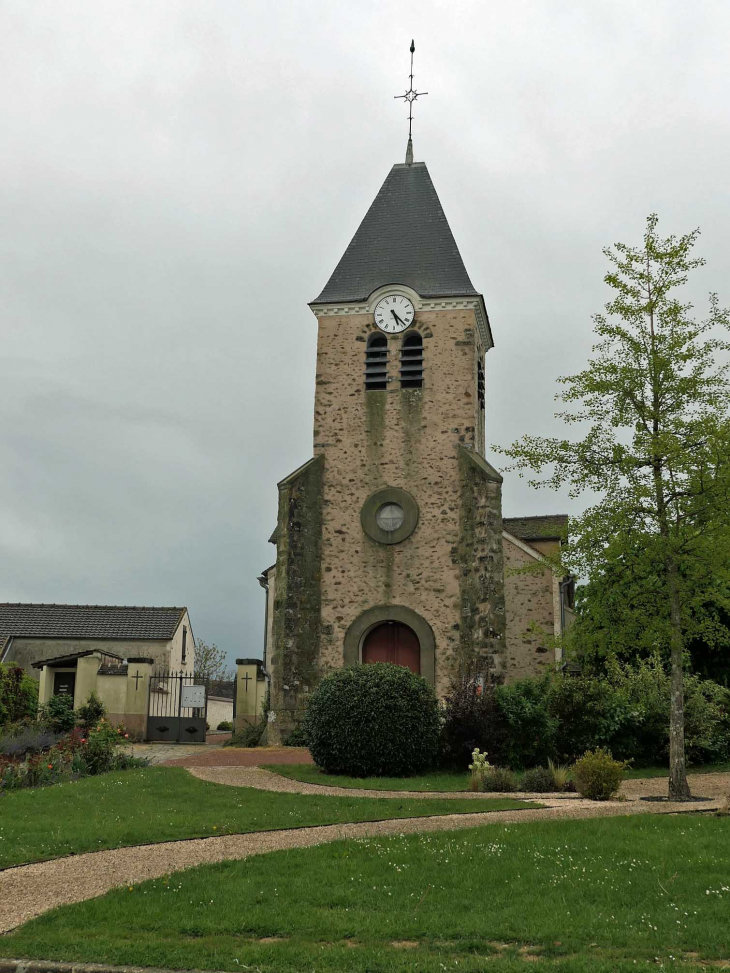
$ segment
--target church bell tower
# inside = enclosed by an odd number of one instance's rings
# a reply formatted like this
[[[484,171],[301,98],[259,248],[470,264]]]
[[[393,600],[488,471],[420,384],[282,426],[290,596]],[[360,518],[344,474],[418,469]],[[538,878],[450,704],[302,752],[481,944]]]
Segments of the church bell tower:
[[[499,677],[505,668],[505,621],[500,474],[485,460],[485,355],[493,343],[483,295],[473,288],[425,163],[412,161],[411,141],[406,163],[394,165],[327,284],[310,306],[318,325],[312,458],[279,483],[276,565],[267,572],[269,615],[266,661],[272,677],[268,743],[281,742],[303,717],[309,694],[322,676],[340,666],[375,661],[395,662],[419,672],[443,695],[466,662]]]

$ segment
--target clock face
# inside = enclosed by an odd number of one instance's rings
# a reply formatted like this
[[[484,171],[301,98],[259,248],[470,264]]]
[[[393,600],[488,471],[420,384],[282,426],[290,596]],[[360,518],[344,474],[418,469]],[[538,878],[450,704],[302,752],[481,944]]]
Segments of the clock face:
[[[414,320],[415,310],[414,305],[407,297],[400,295],[388,295],[380,300],[375,307],[374,312],[375,323],[379,329],[387,333],[399,333],[407,329]]]

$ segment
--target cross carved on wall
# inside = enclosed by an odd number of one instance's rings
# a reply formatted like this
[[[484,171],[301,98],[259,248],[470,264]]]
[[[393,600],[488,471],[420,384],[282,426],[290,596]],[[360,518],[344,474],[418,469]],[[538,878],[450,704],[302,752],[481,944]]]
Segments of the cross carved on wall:
[[[248,692],[248,683],[251,678],[248,672],[242,677],[242,679],[245,683],[245,691]]]
[[[140,674],[138,670],[133,678],[134,678],[135,682],[135,690],[138,690],[138,686],[139,682],[140,679],[144,680],[144,676]]]

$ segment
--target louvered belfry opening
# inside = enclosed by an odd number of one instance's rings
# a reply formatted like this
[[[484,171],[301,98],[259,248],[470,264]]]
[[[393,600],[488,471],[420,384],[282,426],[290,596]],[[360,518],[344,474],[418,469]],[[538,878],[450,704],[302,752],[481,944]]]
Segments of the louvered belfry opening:
[[[477,365],[477,382],[478,400],[481,411],[485,409],[485,391],[484,368],[482,361],[479,361]]]
[[[405,336],[401,349],[400,376],[402,389],[423,387],[423,341],[421,336],[417,331]]]
[[[381,334],[373,334],[369,337],[366,349],[365,378],[365,390],[385,390],[387,386],[387,363],[388,355],[387,338]]]

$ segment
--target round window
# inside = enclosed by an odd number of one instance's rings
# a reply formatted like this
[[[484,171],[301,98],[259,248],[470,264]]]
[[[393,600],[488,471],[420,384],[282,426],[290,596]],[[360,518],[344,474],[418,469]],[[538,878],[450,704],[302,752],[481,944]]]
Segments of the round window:
[[[413,496],[403,489],[392,487],[384,487],[371,494],[364,503],[361,512],[361,524],[366,535],[378,543],[388,545],[401,543],[413,533],[418,523],[419,513],[418,506]]]
[[[381,505],[377,511],[375,519],[378,526],[383,530],[390,533],[396,531],[403,525],[405,517],[403,509],[400,504],[391,502]]]

